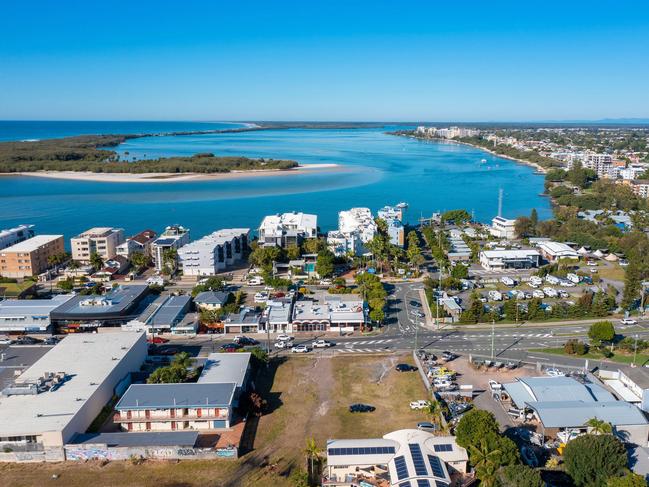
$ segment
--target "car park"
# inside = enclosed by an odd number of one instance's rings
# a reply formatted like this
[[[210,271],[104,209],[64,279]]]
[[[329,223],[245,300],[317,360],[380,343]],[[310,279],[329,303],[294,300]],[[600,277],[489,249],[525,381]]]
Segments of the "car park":
[[[313,342],[312,343],[312,347],[315,348],[327,348],[333,346],[333,343],[326,340],[320,339]]]
[[[354,413],[361,412],[372,412],[376,410],[377,409],[373,406],[366,404],[361,403],[357,403],[349,406],[349,412]]]
[[[396,365],[395,369],[399,372],[407,372],[416,371],[417,369],[418,368],[409,364],[401,363]]]
[[[291,352],[294,353],[308,353],[310,350],[307,346],[302,344],[303,345],[297,345],[293,347],[292,346]]]
[[[241,344],[235,343],[229,343],[222,345],[220,348],[221,351],[226,352],[235,352],[243,348]]]
[[[428,406],[428,401],[424,400],[416,400],[418,401],[414,401],[410,402],[410,408],[414,410],[419,410],[423,409]]]

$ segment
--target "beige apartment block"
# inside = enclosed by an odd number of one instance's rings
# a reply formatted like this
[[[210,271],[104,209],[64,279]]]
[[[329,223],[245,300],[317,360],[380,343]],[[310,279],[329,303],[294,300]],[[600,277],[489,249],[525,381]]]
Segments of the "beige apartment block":
[[[9,247],[0,251],[0,273],[3,277],[18,278],[29,277],[38,275],[44,272],[51,266],[48,261],[49,257],[65,252],[63,235],[39,235]]]
[[[117,247],[124,242],[124,234],[123,229],[108,227],[96,227],[82,233],[71,239],[72,259],[84,263],[89,263],[92,254],[97,253],[104,261],[113,258],[117,255]]]

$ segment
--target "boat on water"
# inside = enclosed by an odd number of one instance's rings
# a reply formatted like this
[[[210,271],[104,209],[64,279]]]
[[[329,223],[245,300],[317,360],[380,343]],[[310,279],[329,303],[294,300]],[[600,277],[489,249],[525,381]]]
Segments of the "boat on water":
[[[487,160],[483,158],[484,159],[481,159],[480,163],[482,164],[486,164],[487,162]]]
[[[396,207],[402,209],[408,208],[408,204],[404,202],[401,202],[397,204]]]

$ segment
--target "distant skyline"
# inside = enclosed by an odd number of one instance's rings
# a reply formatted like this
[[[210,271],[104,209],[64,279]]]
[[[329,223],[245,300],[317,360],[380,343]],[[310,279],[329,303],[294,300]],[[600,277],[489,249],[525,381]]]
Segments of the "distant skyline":
[[[0,22],[0,120],[245,120],[541,122],[649,119],[649,6],[644,2],[547,2],[539,3],[466,1],[459,4],[435,2],[264,2],[152,1],[97,3],[72,0],[58,3],[44,0],[5,3]]]

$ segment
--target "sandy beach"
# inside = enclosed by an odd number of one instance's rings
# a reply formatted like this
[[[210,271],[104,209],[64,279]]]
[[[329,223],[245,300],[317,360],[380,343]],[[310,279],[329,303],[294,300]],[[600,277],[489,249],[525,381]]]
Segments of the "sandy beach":
[[[344,167],[337,164],[316,164],[302,165],[292,169],[282,170],[277,169],[267,170],[256,170],[234,171],[223,173],[206,174],[200,173],[105,173],[67,171],[45,171],[18,173],[5,173],[4,176],[30,176],[47,178],[86,181],[124,183],[161,183],[218,180],[239,179],[257,177],[279,176],[338,171],[344,171]]]

